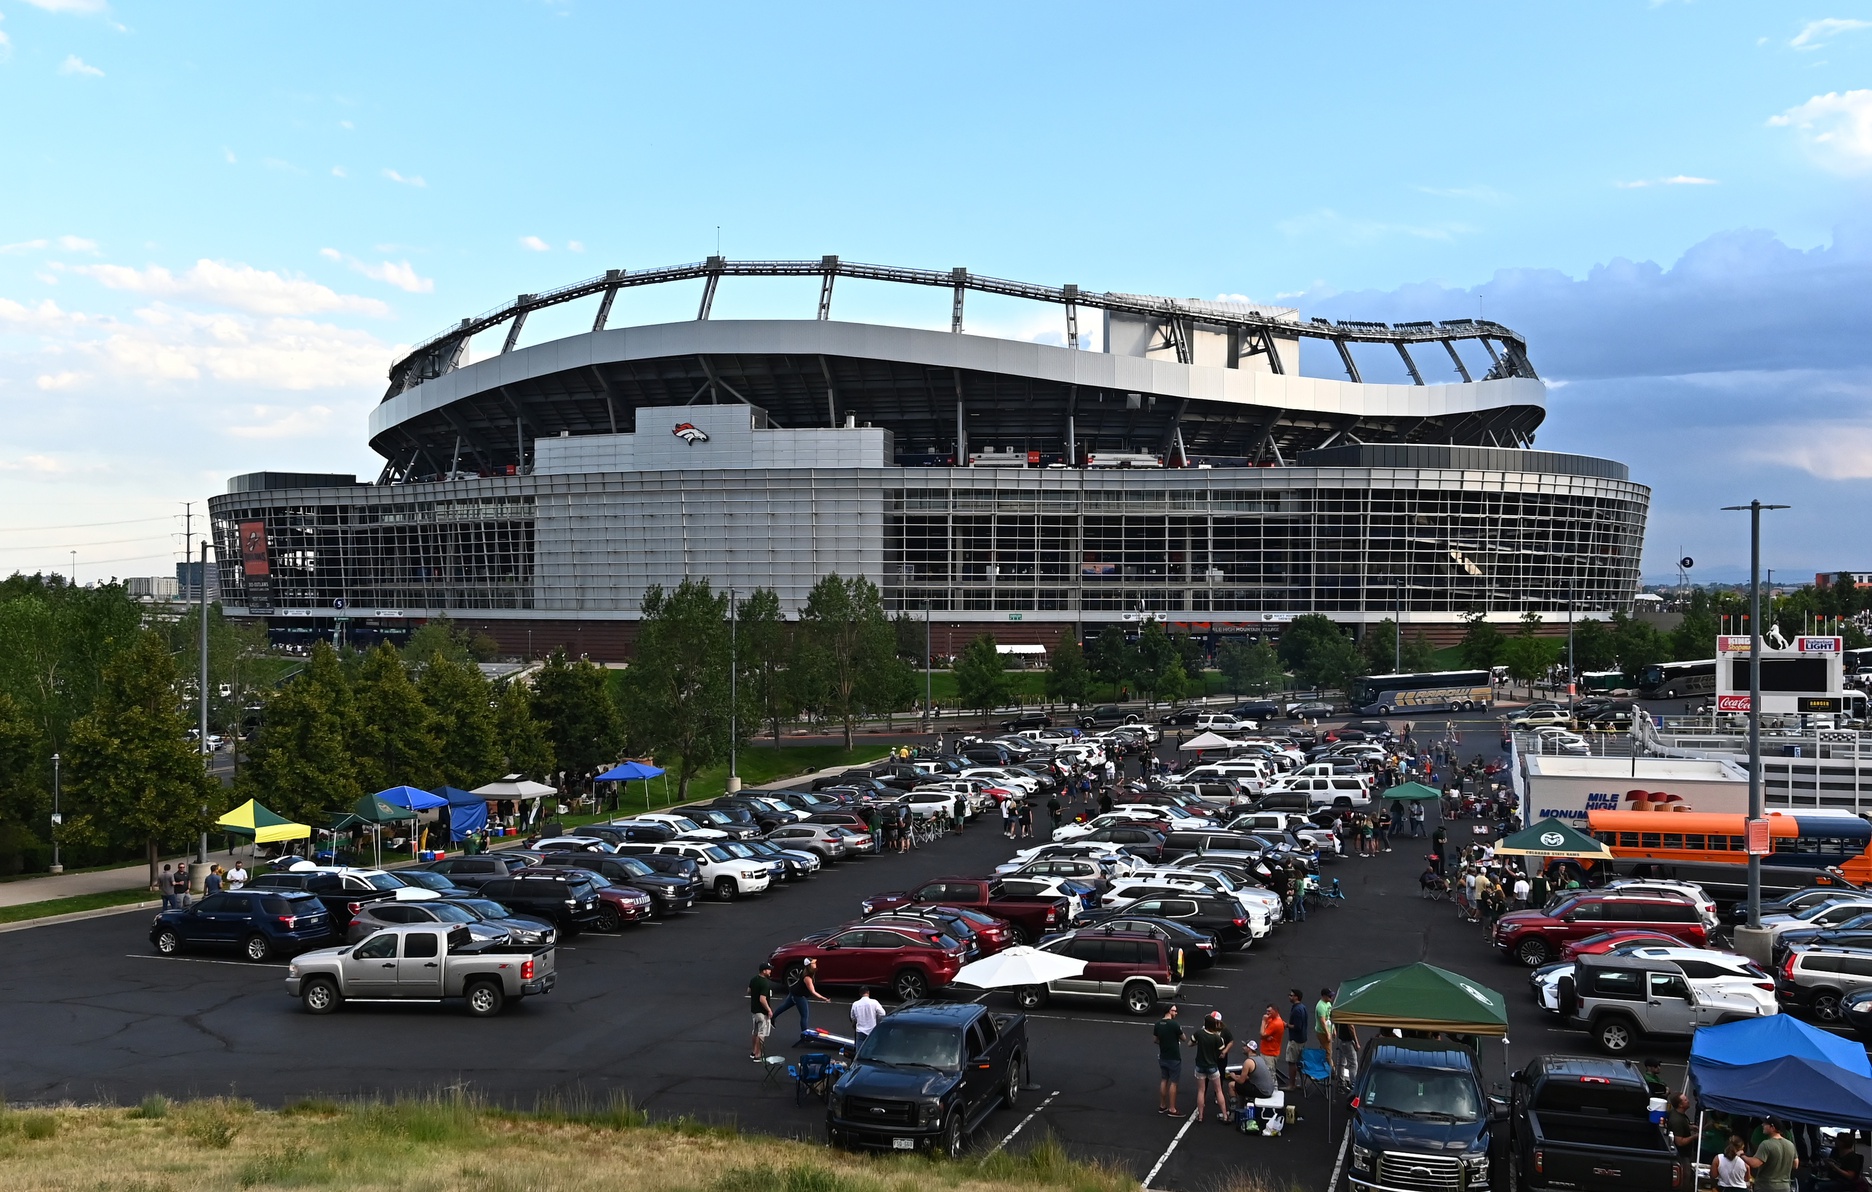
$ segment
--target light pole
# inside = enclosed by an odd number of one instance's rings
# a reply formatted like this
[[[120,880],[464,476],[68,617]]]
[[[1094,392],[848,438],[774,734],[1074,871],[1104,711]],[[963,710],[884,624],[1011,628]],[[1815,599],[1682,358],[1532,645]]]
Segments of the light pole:
[[[56,752],[51,756],[54,767],[54,809],[51,817],[53,854],[50,872],[55,875],[62,873],[63,867],[60,859],[59,842],[59,830],[62,825],[62,816],[60,808],[60,755]]]
[[[932,649],[931,606],[927,597],[924,602],[926,638],[926,667],[925,735],[930,734],[933,730],[933,654]]]
[[[205,578],[210,543],[205,535],[200,547],[200,567],[202,581],[199,585],[200,626],[198,686],[199,724],[199,744],[205,769],[212,771],[212,755],[209,744],[209,690],[208,609]],[[198,857],[204,877],[208,846],[208,834],[205,826],[199,837]]]
[[[729,591],[730,635],[730,716],[729,773],[727,783],[727,793],[732,794],[739,792],[741,784],[737,772],[738,717],[738,626],[735,589],[731,587]]]
[[[1394,582],[1394,673],[1402,673],[1401,660],[1401,641],[1402,637],[1401,610],[1403,582],[1401,578]]]
[[[1568,639],[1567,646],[1568,708],[1569,722],[1574,712],[1576,677],[1574,655],[1574,605],[1575,601],[1573,580],[1569,577],[1566,581],[1568,595],[1567,620]]]
[[[1751,515],[1751,586],[1750,617],[1751,633],[1749,729],[1749,818],[1751,822],[1763,819],[1763,772],[1760,737],[1760,669],[1762,642],[1761,621],[1760,515],[1762,511],[1786,509],[1786,505],[1769,505],[1755,499],[1745,506],[1723,507],[1725,511],[1749,511]],[[1748,928],[1760,931],[1761,856],[1751,848],[1747,860],[1747,894]]]

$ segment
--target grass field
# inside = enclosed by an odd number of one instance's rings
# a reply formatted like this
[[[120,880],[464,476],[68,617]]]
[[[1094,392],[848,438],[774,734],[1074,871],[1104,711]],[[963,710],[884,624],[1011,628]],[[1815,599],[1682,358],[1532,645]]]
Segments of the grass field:
[[[0,908],[0,924],[24,921],[64,914],[122,906],[156,898],[149,890],[140,887],[134,889],[76,896],[21,904]]]
[[[663,1192],[1118,1192],[1137,1187],[1130,1174],[1071,1160],[1048,1139],[1021,1156],[1001,1154],[953,1163],[912,1156],[858,1157],[790,1140],[741,1136],[732,1129],[681,1120],[653,1124],[626,1103],[544,1105],[530,1114],[492,1109],[464,1098],[440,1097],[354,1104],[309,1101],[274,1113],[228,1098],[175,1104],[153,1095],[136,1108],[82,1107],[0,1112],[0,1155],[10,1188],[69,1192],[182,1192],[195,1189],[339,1188],[364,1192],[453,1192],[582,1192],[649,1186]],[[1250,1177],[1215,1185],[1220,1192],[1273,1191]]]

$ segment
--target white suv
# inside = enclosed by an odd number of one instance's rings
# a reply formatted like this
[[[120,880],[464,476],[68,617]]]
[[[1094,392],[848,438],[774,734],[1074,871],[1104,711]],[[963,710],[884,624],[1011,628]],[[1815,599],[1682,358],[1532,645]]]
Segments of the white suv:
[[[696,863],[703,881],[712,889],[720,901],[731,901],[734,897],[760,893],[768,890],[771,880],[769,868],[764,862],[736,857],[712,842],[676,840],[655,845],[651,851],[661,854],[687,857]]]

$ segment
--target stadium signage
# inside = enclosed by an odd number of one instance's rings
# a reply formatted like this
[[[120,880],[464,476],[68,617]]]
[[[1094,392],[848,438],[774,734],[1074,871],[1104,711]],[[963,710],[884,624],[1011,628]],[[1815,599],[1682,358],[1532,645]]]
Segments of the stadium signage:
[[[673,427],[672,434],[692,446],[698,443],[704,443],[710,441],[708,433],[689,422],[679,422]]]

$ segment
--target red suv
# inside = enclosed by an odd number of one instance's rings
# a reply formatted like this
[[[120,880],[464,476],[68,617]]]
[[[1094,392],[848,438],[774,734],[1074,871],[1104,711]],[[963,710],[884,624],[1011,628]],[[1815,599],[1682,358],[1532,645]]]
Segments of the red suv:
[[[1707,930],[1699,908],[1690,901],[1652,894],[1623,894],[1615,892],[1583,892],[1552,904],[1550,910],[1519,910],[1502,915],[1493,934],[1493,946],[1531,968],[1560,956],[1566,944],[1592,935],[1624,929],[1653,931],[1689,946],[1702,947],[1708,942]]]
[[[818,961],[817,985],[867,986],[890,990],[900,1001],[915,1001],[948,984],[966,961],[964,945],[948,935],[898,926],[874,926],[861,923],[847,926],[821,939],[796,941],[778,948],[769,959],[783,986],[791,972],[809,959]]]

